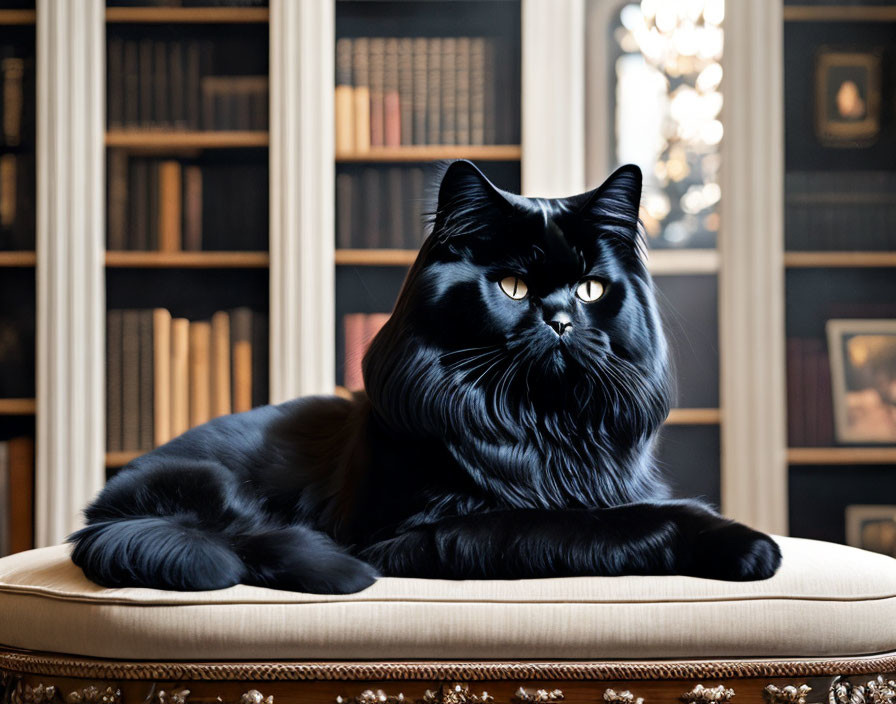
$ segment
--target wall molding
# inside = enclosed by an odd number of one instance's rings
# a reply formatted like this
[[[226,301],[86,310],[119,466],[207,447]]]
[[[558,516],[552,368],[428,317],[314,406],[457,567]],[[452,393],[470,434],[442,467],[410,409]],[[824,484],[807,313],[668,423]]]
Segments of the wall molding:
[[[787,479],[784,357],[785,353],[783,239],[783,0],[753,0],[726,3],[725,25],[738,31],[726,31],[723,61],[725,99],[722,118],[726,134],[722,142],[720,268],[719,309],[720,331],[721,401],[725,422],[722,427],[722,509],[727,515],[764,530],[780,534],[787,533]]]
[[[301,395],[332,392],[335,377],[333,232],[334,228],[334,160],[333,131],[334,37],[334,0],[295,2],[291,0],[270,0],[270,401],[275,404]]]
[[[585,183],[585,0],[523,0],[522,5],[522,133],[522,194],[535,197],[561,197],[584,192]]]
[[[104,339],[105,297],[103,261],[104,247],[104,205],[105,6],[103,0],[81,0],[78,4],[53,0],[37,0],[37,266],[37,332],[36,547],[58,543],[81,524],[81,510],[104,484]]]

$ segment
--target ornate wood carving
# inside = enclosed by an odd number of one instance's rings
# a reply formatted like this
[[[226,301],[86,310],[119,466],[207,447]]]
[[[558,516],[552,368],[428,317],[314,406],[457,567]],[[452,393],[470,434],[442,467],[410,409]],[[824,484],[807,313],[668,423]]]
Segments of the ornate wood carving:
[[[810,686],[803,684],[798,686],[790,685],[780,688],[775,685],[770,684],[764,688],[763,693],[766,700],[770,704],[806,704],[806,697],[813,690]]]
[[[10,700],[11,704],[51,704],[57,697],[57,691],[55,686],[46,686],[40,683],[33,687],[24,683],[20,678],[17,682],[10,695]]]
[[[728,702],[735,696],[735,691],[722,685],[708,688],[698,683],[693,689],[680,696],[681,701],[689,703]]]
[[[544,689],[528,690],[523,687],[519,687],[514,694],[514,700],[518,702],[531,703],[542,703],[562,701],[564,697],[562,690],[558,689],[548,690]]]
[[[110,686],[101,689],[95,686],[91,685],[68,693],[65,698],[66,704],[121,704],[121,690]]]
[[[252,689],[242,695],[240,700],[240,704],[274,704],[274,700],[273,696],[269,696],[265,697],[259,690]]]
[[[405,697],[401,692],[396,695],[388,695],[383,689],[372,690],[368,689],[363,691],[358,695],[354,697],[350,697],[336,696],[336,704],[398,704],[405,701]]]
[[[180,690],[173,690],[169,691],[163,690],[159,690],[155,696],[155,700],[154,704],[187,704],[187,700],[190,693],[190,689],[184,689]]]
[[[490,704],[495,699],[485,691],[480,694],[472,693],[468,684],[455,682],[443,684],[437,691],[430,690],[426,690],[422,702],[425,704]]]
[[[617,692],[613,689],[606,689],[603,695],[603,700],[609,704],[644,704],[644,699],[641,697],[637,697],[628,690],[622,690]]]
[[[896,704],[896,682],[892,680],[885,680],[880,674],[877,678],[871,680],[864,684],[854,684],[839,677],[835,677],[831,684],[828,695],[828,704]]]

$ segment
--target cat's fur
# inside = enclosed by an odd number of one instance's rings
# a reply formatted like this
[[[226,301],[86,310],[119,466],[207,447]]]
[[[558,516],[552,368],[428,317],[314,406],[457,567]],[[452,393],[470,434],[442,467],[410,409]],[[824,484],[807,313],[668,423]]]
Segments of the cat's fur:
[[[135,460],[113,479],[86,511],[87,526],[72,536],[73,560],[98,584],[190,590],[223,588],[238,583],[312,592],[341,593],[364,589],[380,575],[444,578],[508,579],[574,575],[681,574],[734,581],[771,577],[781,561],[778,547],[768,536],[721,517],[700,502],[670,500],[668,487],[657,474],[651,446],[670,406],[667,351],[650,279],[643,260],[637,219],[642,177],[636,166],[622,167],[594,192],[564,199],[527,199],[498,190],[470,162],[454,162],[442,179],[433,230],[409,273],[390,320],[375,339],[363,362],[367,396],[305,398],[214,420]],[[585,276],[598,278],[607,286],[604,298],[585,304],[574,292]],[[500,290],[499,280],[510,275],[522,277],[530,292],[516,301]],[[550,322],[565,312],[572,327],[559,334]]]

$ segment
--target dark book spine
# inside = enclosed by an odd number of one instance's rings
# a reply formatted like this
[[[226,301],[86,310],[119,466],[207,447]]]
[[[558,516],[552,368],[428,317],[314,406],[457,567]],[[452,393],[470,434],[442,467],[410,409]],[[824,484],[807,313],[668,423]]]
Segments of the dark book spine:
[[[170,112],[168,102],[169,92],[168,69],[168,56],[166,43],[162,41],[154,41],[153,77],[153,93],[154,103],[153,108],[154,124],[161,126],[171,126]]]
[[[428,46],[426,38],[415,38],[412,45],[412,60],[413,82],[412,113],[413,126],[412,131],[413,145],[425,145],[428,139],[427,122],[428,88]]]
[[[398,88],[400,123],[400,145],[410,145],[414,143],[413,134],[413,86],[414,76],[413,72],[412,39],[408,38],[398,39],[398,54],[397,58],[398,70]]]
[[[471,86],[470,64],[471,54],[471,43],[469,37],[460,37],[456,41],[455,67],[456,71],[455,92],[455,126],[456,144],[469,145],[471,141],[470,108]]]
[[[385,144],[384,82],[385,78],[385,41],[381,38],[370,38],[369,43],[370,115],[370,147],[379,147]]]
[[[160,204],[161,199],[160,192],[160,162],[154,159],[148,163],[148,203],[146,228],[148,238],[145,248],[150,251],[158,251],[160,247],[160,223],[159,219],[161,211]]]
[[[107,122],[109,129],[121,129],[125,124],[124,43],[121,38],[109,39],[108,49],[107,94],[107,103],[108,107]]]
[[[187,129],[189,125],[186,115],[185,73],[183,43],[179,41],[168,42],[168,86],[169,96],[168,101],[170,113],[170,124],[177,129]]]
[[[189,128],[195,130],[199,129],[202,123],[200,105],[200,63],[200,46],[198,41],[191,41],[186,45],[185,58],[185,71],[184,80],[185,118],[186,123]]]
[[[385,40],[384,81],[383,109],[384,115],[384,144],[393,148],[401,145],[402,126],[401,121],[401,109],[399,91],[399,72],[398,39],[391,38]]]
[[[442,64],[441,81],[441,144],[452,145],[457,143],[456,126],[456,66],[457,40],[451,36],[441,39],[442,52],[441,59]]]
[[[789,338],[786,343],[786,377],[787,399],[788,445],[792,447],[803,446],[800,417],[802,410],[800,379],[800,369],[799,358],[800,350],[799,339]]]
[[[108,150],[108,236],[107,247],[111,250],[126,250],[126,240],[128,205],[128,187],[127,176],[128,164],[126,152],[120,150]]]
[[[382,226],[381,221],[382,199],[380,184],[380,174],[375,168],[365,168],[362,172],[361,195],[364,210],[363,221],[363,245],[372,248],[382,247]]]
[[[124,45],[124,126],[131,127],[137,126],[140,121],[139,103],[140,105],[138,46],[135,40],[125,40]]]
[[[257,407],[268,403],[268,394],[269,342],[268,338],[269,332],[268,317],[262,313],[252,312],[252,406]]]
[[[441,61],[442,55],[440,38],[429,38],[427,42],[427,76],[428,80],[427,91],[427,143],[434,145],[441,144],[442,129],[441,124]]]
[[[149,164],[145,158],[136,158],[131,160],[129,171],[130,172],[128,201],[129,205],[129,225],[127,235],[127,249],[142,251],[148,249],[149,237],[148,229],[149,219]]]
[[[138,428],[138,449],[145,451],[151,450],[154,445],[154,348],[153,309],[139,310],[139,405]]]
[[[139,42],[139,64],[138,77],[139,99],[139,122],[142,127],[150,127],[154,125],[153,90],[153,40],[145,39]]]
[[[417,249],[423,241],[423,228],[424,178],[423,169],[419,167],[411,167],[404,172],[406,198],[405,202],[406,222],[404,230],[405,234],[405,248]]]
[[[397,249],[404,248],[406,239],[404,231],[403,213],[405,200],[408,196],[403,190],[403,169],[398,167],[390,167],[386,173],[386,179],[388,199],[388,221],[385,241],[390,248]]]
[[[336,203],[336,247],[344,249],[352,248],[352,228],[353,224],[352,213],[353,200],[352,185],[352,174],[344,172],[337,174],[335,191]]]
[[[484,87],[484,144],[496,144],[497,134],[497,121],[496,114],[497,92],[495,63],[496,63],[494,39],[489,38],[484,41],[484,77],[483,81]]]
[[[135,451],[140,449],[139,432],[140,406],[140,368],[139,361],[140,351],[139,328],[139,312],[135,310],[125,310],[122,315],[122,451]]]
[[[106,349],[106,444],[109,452],[122,451],[122,412],[123,408],[122,391],[122,312],[118,310],[110,310],[107,314]]]
[[[485,143],[485,39],[480,37],[470,39],[470,78],[469,83],[470,99],[470,144],[481,145]]]

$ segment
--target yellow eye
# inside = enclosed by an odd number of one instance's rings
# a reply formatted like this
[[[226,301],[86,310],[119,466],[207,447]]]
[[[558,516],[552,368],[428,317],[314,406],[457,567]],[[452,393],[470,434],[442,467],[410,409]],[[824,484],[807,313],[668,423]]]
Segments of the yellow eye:
[[[596,301],[602,297],[605,291],[603,283],[596,279],[587,279],[580,283],[576,290],[576,295],[583,301],[588,303]]]
[[[520,278],[515,276],[509,276],[502,279],[499,283],[501,289],[506,295],[515,300],[520,300],[526,297],[528,290],[526,283]]]

